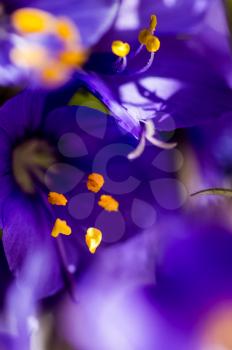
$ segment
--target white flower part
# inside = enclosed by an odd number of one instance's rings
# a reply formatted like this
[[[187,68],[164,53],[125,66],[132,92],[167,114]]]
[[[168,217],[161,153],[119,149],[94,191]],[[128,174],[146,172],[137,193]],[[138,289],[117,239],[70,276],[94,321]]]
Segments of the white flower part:
[[[140,140],[138,145],[135,150],[128,154],[127,157],[130,161],[131,160],[135,159],[141,156],[144,151],[146,144],[146,138],[144,133],[143,133]]]
[[[146,140],[150,142],[153,145],[162,149],[169,150],[175,148],[177,145],[177,143],[167,143],[156,138],[154,136],[156,132],[155,126],[153,121],[151,120],[146,120],[148,121],[143,121],[144,125],[144,129],[142,133],[141,138],[138,145],[135,150],[128,154],[127,158],[130,160],[136,159],[142,155],[145,149],[146,144]]]

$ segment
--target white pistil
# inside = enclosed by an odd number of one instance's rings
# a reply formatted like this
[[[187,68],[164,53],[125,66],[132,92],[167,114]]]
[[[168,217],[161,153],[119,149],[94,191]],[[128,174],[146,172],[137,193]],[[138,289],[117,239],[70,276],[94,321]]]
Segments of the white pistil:
[[[145,149],[146,144],[146,140],[150,142],[153,145],[162,149],[169,150],[175,148],[177,145],[177,143],[167,143],[158,139],[154,137],[156,131],[155,128],[154,123],[150,120],[146,121],[144,121],[144,129],[142,133],[141,138],[138,145],[135,150],[128,154],[127,158],[130,160],[136,159],[142,155]]]

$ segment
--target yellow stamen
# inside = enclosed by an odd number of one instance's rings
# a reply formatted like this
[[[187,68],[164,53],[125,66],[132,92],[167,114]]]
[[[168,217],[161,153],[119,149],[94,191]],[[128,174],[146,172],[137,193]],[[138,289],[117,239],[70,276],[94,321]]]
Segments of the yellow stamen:
[[[69,50],[63,51],[60,55],[60,61],[64,64],[71,66],[81,66],[86,60],[86,54],[84,51],[71,49]]]
[[[160,40],[155,36],[151,36],[147,39],[146,46],[147,51],[152,52],[157,52],[159,50],[160,46]]]
[[[56,23],[56,31],[58,35],[62,40],[67,41],[79,41],[80,37],[75,25],[68,18],[62,17],[58,19]]]
[[[102,195],[100,198],[100,202],[99,200],[98,205],[105,209],[105,210],[110,212],[113,211],[118,211],[119,205],[119,204],[112,196],[108,195]]]
[[[55,238],[62,234],[67,236],[71,234],[72,232],[71,228],[68,226],[66,221],[58,218],[59,219],[56,219],[54,226],[51,233],[51,236]]]
[[[151,15],[150,20],[149,28],[152,33],[156,30],[157,23],[157,19],[156,15]]]
[[[87,232],[85,236],[86,243],[88,247],[90,252],[93,254],[94,254],[97,248],[100,244],[102,239],[102,233],[99,229],[93,228],[88,228]]]
[[[55,22],[54,21],[54,17],[45,11],[40,10],[32,8],[22,8],[15,11],[12,16],[12,23],[15,29],[23,34],[42,33],[40,32],[50,31],[53,27]]]
[[[58,85],[65,83],[68,80],[70,73],[69,69],[62,64],[55,61],[48,64],[42,69],[41,75],[41,79],[43,83],[49,86]]]
[[[49,192],[48,197],[48,202],[53,205],[63,206],[67,206],[66,205],[68,201],[66,197],[62,194],[60,194],[56,192]]]
[[[138,39],[140,43],[140,44],[145,45],[146,45],[147,41],[147,40],[151,35],[150,31],[148,29],[144,29],[140,31],[139,34]]]
[[[96,193],[100,191],[104,184],[104,178],[101,174],[95,173],[93,173],[88,176],[87,187],[89,191]]]
[[[130,46],[129,44],[125,42],[125,43],[121,41],[113,41],[112,44],[112,52],[117,56],[121,57],[125,57],[129,54],[130,50]]]

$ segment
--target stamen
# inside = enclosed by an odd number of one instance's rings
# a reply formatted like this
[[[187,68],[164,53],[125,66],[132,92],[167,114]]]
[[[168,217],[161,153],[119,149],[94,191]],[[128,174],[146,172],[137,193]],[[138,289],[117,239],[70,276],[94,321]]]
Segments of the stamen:
[[[69,236],[72,232],[71,228],[68,226],[66,221],[58,218],[59,219],[56,219],[54,226],[52,230],[51,235],[52,237],[56,238],[61,234]]]
[[[129,54],[130,50],[130,45],[128,43],[124,42],[117,40],[119,41],[113,41],[112,44],[112,51],[116,56],[121,57],[125,57]]]
[[[157,36],[149,35],[145,37],[144,36],[144,40],[147,51],[150,52],[150,57],[148,61],[144,67],[135,73],[140,74],[146,72],[151,66],[153,63],[155,55],[155,53],[159,50],[160,46],[160,41]]]
[[[62,52],[61,53],[59,57],[60,61],[64,64],[70,66],[82,66],[86,60],[86,54],[84,51],[72,49],[69,50],[69,49]]]
[[[211,188],[207,189],[201,190],[191,194],[190,196],[194,196],[203,194],[204,195],[218,195],[226,197],[232,197],[232,191],[231,189],[215,188]]]
[[[58,19],[56,23],[56,30],[58,35],[62,40],[67,41],[73,42],[78,41],[80,40],[80,36],[78,31],[77,30],[75,25],[69,19],[65,17],[62,17]]]
[[[68,67],[61,63],[56,61],[49,63],[42,69],[40,78],[42,82],[48,86],[52,86],[62,84],[66,81],[67,81],[70,75],[70,71]]]
[[[136,51],[134,55],[135,58],[141,51],[145,44],[146,46],[149,39],[153,38],[153,34],[156,29],[157,23],[157,18],[155,15],[151,15],[150,20],[149,29],[146,28],[141,30],[139,33],[138,38],[139,43],[140,41],[140,45]],[[147,50],[150,52],[156,52],[154,51],[150,51],[148,45]],[[159,38],[154,37],[157,39]],[[157,51],[159,48],[156,50]]]
[[[53,28],[54,24],[54,17],[48,13],[48,12],[32,8],[23,8],[16,10],[11,17],[14,28],[19,32],[23,34],[30,34],[39,33],[47,31],[49,31]]]
[[[115,64],[117,72],[120,73],[124,71],[126,69],[127,65],[127,57],[125,57],[129,54],[130,50],[130,46],[128,43],[124,42],[117,40],[119,41],[113,41],[112,44],[111,49],[112,47],[112,52],[117,56],[119,57]]]
[[[140,141],[138,145],[135,150],[128,154],[127,157],[130,160],[136,159],[142,155],[145,149],[146,144],[146,140],[150,142],[153,145],[162,149],[169,150],[175,148],[177,145],[177,143],[167,143],[158,139],[154,137],[156,130],[155,131],[155,126],[152,120],[147,120],[149,121],[144,121],[144,129],[142,133]]]
[[[136,51],[134,55],[135,58],[142,50],[144,46],[145,45],[141,44],[140,45]]]
[[[66,197],[62,194],[60,194],[56,192],[49,192],[48,197],[48,202],[53,205],[64,206],[66,206],[67,202],[68,202]]]
[[[85,236],[86,243],[88,247],[90,252],[93,254],[94,254],[97,248],[100,244],[102,239],[102,232],[98,229],[94,228],[90,227],[92,228],[88,228],[87,232]]]
[[[138,39],[140,43],[140,44],[145,45],[146,45],[147,41],[147,39],[151,36],[151,32],[147,29],[144,29],[140,31],[139,34]]]
[[[117,72],[117,73],[121,73],[126,69],[127,65],[127,58],[125,57],[119,57],[115,64],[115,68]]]
[[[100,191],[104,184],[104,178],[101,174],[95,173],[93,173],[88,176],[87,187],[89,191],[96,193]]]
[[[149,35],[151,36],[147,37],[146,45],[147,51],[153,53],[157,52],[160,48],[160,41],[157,36],[153,36]]]
[[[105,209],[105,210],[110,212],[113,211],[118,211],[119,204],[112,196],[108,195],[102,195],[100,198],[99,202],[98,200],[98,205]]]
[[[152,34],[156,29],[157,23],[157,19],[156,15],[151,15],[150,20],[149,29]]]

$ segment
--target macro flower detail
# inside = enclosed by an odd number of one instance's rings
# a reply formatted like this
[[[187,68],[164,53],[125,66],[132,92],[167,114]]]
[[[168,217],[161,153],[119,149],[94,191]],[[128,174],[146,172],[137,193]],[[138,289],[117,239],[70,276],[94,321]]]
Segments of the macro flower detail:
[[[176,189],[175,174],[170,174],[164,185],[173,195],[160,199],[155,190],[164,186],[153,182],[160,179],[160,174],[153,167],[152,163],[159,151],[154,147],[147,147],[143,156],[130,161],[126,156],[136,147],[137,141],[133,134],[137,129],[137,122],[132,119],[128,119],[124,129],[120,124],[120,120],[93,107],[91,98],[89,108],[87,101],[83,102],[82,98],[83,88],[83,82],[77,80],[74,84],[51,93],[27,90],[19,94],[7,102],[1,109],[1,149],[4,165],[2,169],[0,181],[3,191],[0,199],[1,213],[0,220],[3,224],[3,243],[10,269],[14,272],[19,271],[27,256],[33,254],[34,246],[41,247],[46,246],[54,261],[53,255],[60,255],[62,264],[50,264],[50,272],[58,277],[52,280],[50,294],[62,284],[62,268],[69,275],[69,265],[74,266],[77,274],[81,259],[88,260],[89,253],[85,244],[85,232],[88,227],[95,227],[102,232],[102,242],[108,245],[141,232],[141,227],[151,227],[155,224],[154,213],[157,219],[169,210],[173,211],[179,208],[183,202],[179,200],[179,193]],[[100,186],[101,194],[89,191],[87,185],[90,174],[95,188]],[[21,107],[21,119],[14,118],[14,113]],[[141,217],[143,203],[146,203],[147,214]],[[146,176],[140,171],[141,167],[147,169]],[[9,171],[5,177],[6,167]],[[45,291],[49,290],[48,284]],[[87,100],[90,94],[86,94]],[[172,178],[173,184],[169,184]],[[70,233],[78,232],[78,235]]]
[[[100,191],[104,184],[104,179],[102,175],[97,173],[93,173],[88,176],[87,186],[88,190],[93,192],[96,193]]]
[[[155,54],[160,48],[160,41],[157,36],[154,35],[154,31],[156,30],[157,22],[157,18],[155,15],[151,15],[150,20],[149,29],[144,29],[139,32],[138,41],[141,43],[137,50],[133,53],[132,58],[137,58],[135,57],[139,55],[145,45],[147,51],[150,53],[150,57],[148,61],[144,67],[132,73],[135,74],[140,74],[146,72],[151,66],[154,60]],[[115,64],[116,69],[117,73],[123,73],[127,68],[127,56],[129,55],[131,48],[129,43],[117,40],[112,43],[111,47],[112,51],[118,58]],[[128,71],[131,73],[133,72]]]
[[[57,237],[61,234],[65,235],[67,236],[71,234],[72,232],[71,228],[68,226],[66,221],[58,218],[59,219],[56,219],[54,226],[51,233],[51,236],[56,238]]]
[[[49,192],[48,197],[48,202],[53,205],[59,205],[64,206],[66,205],[68,201],[66,197],[62,194],[61,194],[54,192]]]
[[[151,15],[149,27],[148,29],[142,29],[139,33],[138,39],[140,43],[141,44],[136,53],[137,54],[142,50],[143,46],[145,46],[148,52],[154,53],[155,52],[159,50],[160,46],[160,42],[158,38],[154,34],[157,24],[157,18],[155,15]]]
[[[121,57],[121,58],[125,57],[129,54],[130,50],[130,45],[127,43],[125,43],[121,41],[114,41],[112,44],[112,52],[117,56]]]
[[[15,11],[12,15],[12,25],[17,34],[13,38],[13,47],[10,52],[10,57],[13,64],[29,71],[36,75],[36,81],[41,81],[41,84],[54,86],[65,83],[70,77],[73,71],[82,65],[86,59],[86,53],[81,43],[80,35],[76,26],[69,18],[63,17],[57,17],[45,11],[31,8],[23,8]]]
[[[1,0],[0,7],[0,250],[0,350],[70,349],[75,350],[220,350],[232,350],[232,215],[232,54],[230,42],[232,35],[232,0]]]
[[[102,239],[102,233],[99,229],[90,227],[92,228],[88,228],[87,231],[85,238],[87,246],[88,246],[90,252],[93,254],[95,253],[97,248],[100,244]]]
[[[0,42],[1,46],[0,65],[0,76],[2,85],[15,85],[23,86],[27,85],[42,86],[53,88],[67,82],[77,70],[79,71],[88,58],[89,50],[109,28],[115,18],[119,5],[119,0],[87,0],[84,2],[73,0],[68,0],[64,3],[60,2],[49,2],[41,0],[10,0],[1,2],[1,30],[2,34]],[[97,6],[99,11],[89,11],[89,8],[95,8]]]
[[[140,156],[141,156],[145,149],[146,143],[146,141],[150,142],[153,145],[162,149],[170,150],[176,147],[178,143],[167,143],[155,137],[154,137],[156,132],[154,124],[152,120],[148,120],[143,123],[144,124],[144,128],[139,142],[135,150],[128,154],[128,159],[132,160]]]
[[[110,212],[113,211],[118,211],[119,204],[112,196],[106,195],[101,195],[99,202],[98,200],[98,205],[105,209],[105,210]]]

